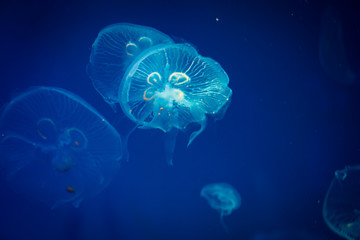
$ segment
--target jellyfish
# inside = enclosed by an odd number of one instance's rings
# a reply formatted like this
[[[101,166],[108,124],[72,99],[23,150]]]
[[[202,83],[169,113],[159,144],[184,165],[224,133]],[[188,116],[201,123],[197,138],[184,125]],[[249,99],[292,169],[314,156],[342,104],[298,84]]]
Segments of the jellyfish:
[[[101,30],[92,46],[90,61],[88,67],[88,73],[92,81],[95,88],[104,99],[108,103],[112,106],[114,110],[116,109],[115,105],[118,101],[118,92],[121,81],[127,68],[138,55],[145,50],[153,46],[163,43],[172,44],[173,40],[165,34],[153,28],[127,23],[119,23],[108,26]]]
[[[210,58],[202,57],[190,44],[164,44],[155,46],[146,50],[138,56],[128,68],[121,83],[118,96],[122,110],[130,119],[143,128],[148,129],[159,129],[169,134],[166,142],[167,160],[172,165],[172,157],[176,139],[177,130],[186,131],[190,124],[199,124],[199,130],[191,132],[188,147],[193,141],[205,128],[208,115],[218,119],[222,118],[225,112],[232,94],[232,90],[228,87],[229,79],[226,73],[219,63]]]
[[[204,186],[201,191],[201,197],[204,197],[212,208],[220,212],[220,220],[223,227],[226,232],[229,233],[228,228],[223,219],[224,215],[225,216],[231,215],[232,211],[240,207],[241,203],[241,198],[237,190],[233,188],[230,184],[224,183],[215,183],[209,184]]]
[[[47,87],[36,87],[18,96],[5,106],[0,118],[0,153],[2,157],[0,164],[0,168],[10,187],[16,192],[29,198],[41,201],[55,208],[66,203],[72,203],[77,208],[81,201],[96,195],[108,185],[119,167],[122,156],[122,144],[118,132],[92,107],[80,98],[65,90]]]
[[[335,176],[330,185],[323,204],[323,217],[326,223],[331,230],[346,239],[351,240],[360,239],[360,165],[356,166],[349,166],[344,169],[335,171]]]

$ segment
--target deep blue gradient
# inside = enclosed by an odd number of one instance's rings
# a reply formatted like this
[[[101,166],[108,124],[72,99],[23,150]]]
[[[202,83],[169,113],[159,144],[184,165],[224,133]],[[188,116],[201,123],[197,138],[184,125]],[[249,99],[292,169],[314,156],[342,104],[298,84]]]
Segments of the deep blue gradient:
[[[128,145],[130,157],[128,162],[123,162],[119,172],[112,183],[98,196],[85,202],[77,209],[67,205],[53,211],[39,202],[27,200],[17,194],[0,177],[0,239],[165,239],[243,239],[250,240],[303,239],[332,240],[341,239],[327,227],[322,218],[322,203],[335,170],[360,163],[360,45],[360,7],[351,1],[234,1],[89,1],[19,1],[0,2],[0,84],[0,101],[3,105],[19,93],[33,86],[45,85],[64,88],[83,98],[103,115],[123,136],[133,125],[120,111],[115,113],[93,87],[86,70],[92,44],[101,28],[113,23],[126,22],[153,27],[167,34],[179,42],[192,42],[202,56],[211,57],[220,63],[230,78],[230,87],[233,91],[231,103],[223,119],[217,122],[209,121],[207,128],[187,149],[188,133],[178,134],[174,155],[174,165],[170,167],[166,163],[163,145],[163,133],[159,130],[137,130],[130,136]],[[336,10],[342,25],[342,39],[349,67],[356,76],[353,83],[329,76],[320,62],[319,44],[322,31],[322,14],[330,5]],[[214,182],[227,182],[237,189],[242,199],[241,207],[225,218],[231,234],[226,234],[219,222],[219,216],[200,195],[202,186]],[[344,56],[338,46],[327,55],[336,59]]]

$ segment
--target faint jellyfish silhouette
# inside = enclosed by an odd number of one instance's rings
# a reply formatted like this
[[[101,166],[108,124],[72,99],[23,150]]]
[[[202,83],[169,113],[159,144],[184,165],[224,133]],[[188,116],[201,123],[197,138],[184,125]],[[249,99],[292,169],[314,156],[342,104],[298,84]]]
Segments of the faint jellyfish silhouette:
[[[354,166],[352,167],[347,167],[344,169],[335,171],[335,176],[331,183],[324,200],[323,209],[323,217],[326,223],[331,230],[341,236],[349,240],[360,239],[360,166]]]
[[[241,198],[239,194],[236,189],[235,189],[230,185],[226,183],[215,183],[209,184],[204,186],[201,191],[200,195],[206,199],[211,207],[216,210],[220,212],[220,220],[223,227],[226,232],[229,233],[229,230],[227,226],[224,222],[223,217],[231,214],[233,210],[239,208],[241,204]]]
[[[319,57],[320,63],[323,69],[328,76],[333,80],[340,83],[348,85],[354,84],[356,77],[355,73],[351,70],[346,53],[345,44],[344,46],[343,37],[342,26],[339,14],[334,8],[329,7],[324,10],[322,17],[322,24],[321,35],[319,41]]]
[[[200,129],[192,133],[189,140],[188,145],[205,129],[207,119],[206,116],[210,115],[217,119],[222,118],[227,108],[232,92],[228,85],[229,79],[226,73],[218,63],[212,59],[200,56],[194,48],[188,44],[173,44],[169,45],[162,44],[144,51],[129,67],[123,78],[119,92],[120,103],[124,113],[133,121],[143,128],[157,128],[167,133],[168,138],[166,142],[167,160],[171,164],[178,129],[183,131],[187,130],[189,124],[195,123],[200,125]]]
[[[5,106],[0,119],[0,153],[2,157],[0,162],[1,170],[11,188],[27,197],[45,202],[54,208],[71,201],[76,208],[83,199],[87,199],[97,194],[107,186],[116,172],[122,155],[122,147],[119,134],[99,113],[82,99],[67,91],[58,88],[42,87],[36,87],[18,96]]]
[[[89,65],[88,66],[88,73],[96,90],[101,94],[107,103],[109,103],[116,111],[115,104],[118,101],[118,94],[120,83],[127,68],[136,57],[142,52],[150,47],[163,43],[173,44],[173,40],[165,34],[153,28],[127,23],[119,23],[117,24],[110,25],[101,30],[92,46]]]

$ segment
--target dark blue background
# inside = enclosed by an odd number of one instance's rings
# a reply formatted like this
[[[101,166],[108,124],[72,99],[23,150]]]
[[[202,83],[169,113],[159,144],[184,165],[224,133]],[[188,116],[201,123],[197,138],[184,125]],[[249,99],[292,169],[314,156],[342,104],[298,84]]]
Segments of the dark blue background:
[[[119,173],[109,187],[98,196],[81,204],[78,210],[69,205],[52,211],[46,206],[13,193],[4,180],[0,181],[0,239],[247,239],[251,240],[296,239],[340,239],[328,229],[322,218],[322,203],[334,171],[348,165],[358,164],[360,157],[360,86],[358,76],[353,84],[333,80],[321,67],[318,54],[322,12],[329,6],[336,8],[342,23],[344,44],[351,69],[359,76],[360,62],[360,9],[355,1],[228,1],[50,1],[5,1],[0,2],[0,103],[5,104],[16,94],[34,86],[40,85],[61,87],[71,91],[85,99],[107,118],[123,134],[129,130],[129,121],[120,113],[114,113],[94,89],[86,72],[91,46],[99,31],[106,25],[122,22],[151,26],[177,39],[183,39],[195,45],[200,54],[217,60],[228,73],[233,94],[231,105],[223,119],[216,122],[210,121],[206,130],[187,148],[188,133],[178,135],[174,158],[174,166],[170,167],[166,164],[163,142],[163,133],[157,130],[136,130],[129,139],[130,161],[123,163]],[[242,197],[242,206],[224,219],[230,229],[230,235],[226,235],[220,224],[219,216],[199,194],[204,185],[213,182],[228,182],[237,189]]]

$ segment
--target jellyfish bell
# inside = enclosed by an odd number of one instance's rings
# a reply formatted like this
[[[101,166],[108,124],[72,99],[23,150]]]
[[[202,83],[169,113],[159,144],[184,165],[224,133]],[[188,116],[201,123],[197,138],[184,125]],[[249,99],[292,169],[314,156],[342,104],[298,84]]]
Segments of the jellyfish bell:
[[[145,50],[156,45],[165,43],[172,44],[173,40],[165,34],[153,28],[127,23],[120,23],[116,24],[110,25],[101,30],[92,46],[89,65],[88,66],[88,73],[96,90],[101,94],[107,103],[108,103],[115,109],[114,104],[118,102],[118,92],[120,83],[127,68],[136,57]]]
[[[2,157],[0,164],[0,168],[9,185],[16,192],[29,198],[39,200],[55,208],[65,203],[71,202],[74,206],[78,206],[81,201],[96,195],[108,185],[119,167],[119,162],[122,156],[122,145],[119,134],[100,114],[83,100],[71,93],[62,89],[45,87],[38,87],[30,90],[13,99],[4,109],[0,117],[0,153]]]
[[[201,191],[201,196],[208,200],[209,205],[214,209],[220,211],[224,216],[229,215],[230,215],[232,211],[240,207],[241,203],[241,198],[239,194],[236,189],[235,189],[230,185],[226,183],[215,183],[213,184],[209,184],[203,187]]]
[[[123,112],[132,120],[143,128],[157,128],[167,133],[172,131],[176,132],[177,130],[186,131],[189,125],[195,123],[200,125],[200,129],[191,133],[188,145],[205,129],[207,116],[222,117],[231,98],[232,92],[228,86],[229,80],[228,76],[219,63],[210,58],[202,57],[190,44],[161,44],[148,49],[138,56],[128,68],[121,83],[118,95]],[[169,143],[170,148],[175,144]],[[174,142],[175,138],[168,140]],[[174,150],[169,149],[169,154]],[[176,137],[176,133],[171,135]]]
[[[324,220],[330,229],[342,237],[349,240],[360,239],[360,196],[359,192],[360,186],[360,165],[356,166],[349,166],[344,169],[335,171],[335,175],[326,194],[323,205],[323,216]]]
[[[223,227],[226,232],[229,232],[228,228],[224,222],[223,217],[231,214],[233,210],[239,208],[241,204],[241,198],[239,193],[230,184],[224,183],[215,183],[209,184],[204,186],[201,191],[200,195],[206,199],[211,207],[216,210],[220,212],[220,219]]]

